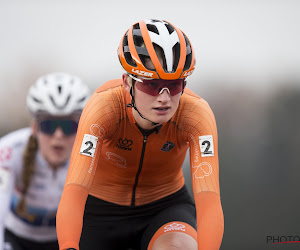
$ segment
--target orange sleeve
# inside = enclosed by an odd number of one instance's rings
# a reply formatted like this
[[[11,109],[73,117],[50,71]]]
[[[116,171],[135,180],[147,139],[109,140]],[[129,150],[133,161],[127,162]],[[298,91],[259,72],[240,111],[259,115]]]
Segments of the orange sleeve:
[[[198,250],[216,250],[220,248],[222,240],[224,229],[224,222],[223,213],[220,200],[220,196],[214,192],[205,192],[207,191],[195,194],[196,209],[197,215],[197,234]]]
[[[70,248],[74,248],[79,250],[79,240],[81,235],[82,227],[82,220],[84,212],[85,204],[88,194],[88,190],[80,186],[74,185],[70,184],[72,185],[67,185],[64,189],[59,206],[57,213],[57,233],[59,244],[59,249],[64,250]]]
[[[81,116],[75,141],[73,146],[68,173],[57,213],[57,223],[56,227],[60,250],[71,248],[79,249],[79,242],[81,234],[83,222],[83,216],[87,197],[93,181],[104,138],[110,135],[115,127],[115,113],[105,100],[95,92],[86,105]]]
[[[190,113],[191,115],[186,119],[189,130],[188,133],[190,148],[190,156],[191,176],[197,216],[197,234],[198,250],[212,250],[219,249],[222,241],[224,226],[223,212],[220,199],[219,178],[218,144],[216,121],[213,113],[206,101],[202,99],[200,99]]]

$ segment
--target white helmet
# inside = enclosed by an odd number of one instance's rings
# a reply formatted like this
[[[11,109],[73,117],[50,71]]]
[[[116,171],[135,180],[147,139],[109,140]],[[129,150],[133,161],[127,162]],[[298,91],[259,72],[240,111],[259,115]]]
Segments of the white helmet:
[[[33,115],[37,115],[40,113],[47,113],[56,116],[64,116],[72,114],[76,112],[81,112],[83,109],[89,97],[89,89],[78,77],[64,73],[53,73],[40,77],[30,88],[27,97],[27,106],[30,111]]]

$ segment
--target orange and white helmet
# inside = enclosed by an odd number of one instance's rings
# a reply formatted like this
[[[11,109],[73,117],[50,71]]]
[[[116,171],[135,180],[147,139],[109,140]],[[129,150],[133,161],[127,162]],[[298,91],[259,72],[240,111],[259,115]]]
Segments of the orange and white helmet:
[[[120,62],[124,69],[130,74],[137,75],[148,78],[163,79],[168,80],[184,78],[192,74],[195,67],[195,55],[191,44],[188,38],[182,31],[166,21],[162,20],[149,19],[147,20],[143,20],[135,24],[128,29],[122,39],[118,48],[118,54]],[[149,67],[149,59],[155,69]]]

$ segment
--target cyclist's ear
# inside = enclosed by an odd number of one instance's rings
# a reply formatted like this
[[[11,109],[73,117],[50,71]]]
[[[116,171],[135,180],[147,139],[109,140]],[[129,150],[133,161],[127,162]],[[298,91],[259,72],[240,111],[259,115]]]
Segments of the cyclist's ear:
[[[131,92],[130,91],[132,84],[131,78],[125,73],[122,75],[122,79],[123,85],[127,92]]]

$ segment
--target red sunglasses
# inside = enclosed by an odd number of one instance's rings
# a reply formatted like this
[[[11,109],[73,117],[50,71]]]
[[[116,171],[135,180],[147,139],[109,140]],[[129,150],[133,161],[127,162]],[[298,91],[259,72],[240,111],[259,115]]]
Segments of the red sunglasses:
[[[134,76],[130,74],[127,74],[138,83],[136,84],[137,88],[137,89],[147,94],[154,96],[161,94],[164,89],[167,89],[170,95],[173,96],[183,91],[186,82],[185,79],[166,80],[160,79],[141,79]]]

